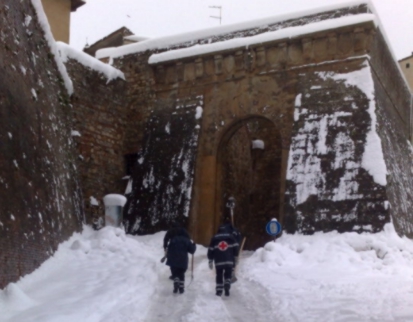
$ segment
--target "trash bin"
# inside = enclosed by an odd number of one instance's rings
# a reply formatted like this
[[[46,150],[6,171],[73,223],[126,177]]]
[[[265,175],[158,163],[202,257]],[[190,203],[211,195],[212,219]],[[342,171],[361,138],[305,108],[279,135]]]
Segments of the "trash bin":
[[[109,194],[104,196],[103,200],[105,207],[105,222],[106,226],[112,226],[117,227],[121,226],[123,219],[123,208],[127,200],[125,196],[117,194]]]

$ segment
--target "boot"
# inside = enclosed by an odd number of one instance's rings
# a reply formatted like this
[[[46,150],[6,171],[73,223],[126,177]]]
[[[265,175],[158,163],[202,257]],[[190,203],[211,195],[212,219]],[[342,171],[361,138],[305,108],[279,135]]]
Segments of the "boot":
[[[216,295],[218,296],[222,296],[222,291],[220,290],[218,291],[216,291]]]
[[[225,288],[224,292],[225,290],[225,296],[229,296],[230,294],[229,288]]]
[[[174,282],[174,286],[173,293],[177,294],[176,293],[178,292],[179,286],[179,280],[175,280]]]
[[[182,294],[184,293],[184,288],[179,288],[179,293]]]

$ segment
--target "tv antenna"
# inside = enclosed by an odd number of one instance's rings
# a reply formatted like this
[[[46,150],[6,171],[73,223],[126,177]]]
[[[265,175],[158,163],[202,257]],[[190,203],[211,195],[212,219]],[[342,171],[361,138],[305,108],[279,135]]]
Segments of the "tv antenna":
[[[221,26],[222,18],[222,6],[209,6],[209,8],[218,9],[219,9],[219,16],[210,16],[210,17],[215,19],[219,19],[219,21]]]

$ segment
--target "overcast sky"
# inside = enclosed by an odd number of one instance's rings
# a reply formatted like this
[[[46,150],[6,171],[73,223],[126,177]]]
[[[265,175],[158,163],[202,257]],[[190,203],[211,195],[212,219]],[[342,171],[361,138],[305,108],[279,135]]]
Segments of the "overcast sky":
[[[174,0],[87,0],[86,4],[71,15],[71,45],[78,49],[82,49],[86,43],[91,44],[119,28],[124,26],[130,29],[135,35],[147,37],[157,37],[213,27],[220,24],[220,20],[209,16],[222,16],[222,25],[236,23],[265,17],[282,15],[288,13],[304,11],[313,8],[327,6],[333,4],[355,2],[346,0]],[[411,55],[413,48],[413,0],[372,0],[396,58],[400,59]],[[221,6],[222,10],[220,15],[220,9],[210,8],[212,6]]]

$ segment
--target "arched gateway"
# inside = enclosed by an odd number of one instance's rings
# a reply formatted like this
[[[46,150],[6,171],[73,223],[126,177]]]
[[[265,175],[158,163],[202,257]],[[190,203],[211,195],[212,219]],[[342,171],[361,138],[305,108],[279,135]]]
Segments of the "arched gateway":
[[[389,71],[396,76],[394,65],[368,7],[360,5],[274,23],[264,27],[212,34],[202,39],[182,38],[179,44],[165,42],[166,47],[158,52],[158,48],[142,43],[141,51],[117,59],[135,86],[131,87],[131,116],[137,123],[129,121],[126,136],[139,142],[138,162],[132,175],[133,185],[125,217],[127,232],[140,234],[151,233],[168,228],[171,222],[179,222],[188,227],[195,242],[207,245],[220,223],[233,214],[234,223],[247,238],[246,249],[256,249],[270,239],[265,232],[265,223],[274,217],[279,219],[287,232],[311,234],[317,231],[381,231],[394,211],[398,228],[407,227],[403,218],[410,218],[403,202],[397,199],[408,191],[389,181],[389,172],[400,177],[401,169],[409,169],[397,149],[411,133],[409,93],[386,76]],[[411,187],[411,179],[403,179],[406,186]],[[337,24],[324,23],[333,19]],[[389,92],[382,86],[395,89]]]
[[[217,223],[231,220],[246,238],[245,249],[254,249],[264,245],[269,239],[264,230],[266,224],[272,217],[281,220],[281,189],[280,185],[282,157],[281,140],[279,132],[271,121],[261,116],[249,116],[234,122],[227,128],[220,142],[217,155],[216,194],[215,229]]]

